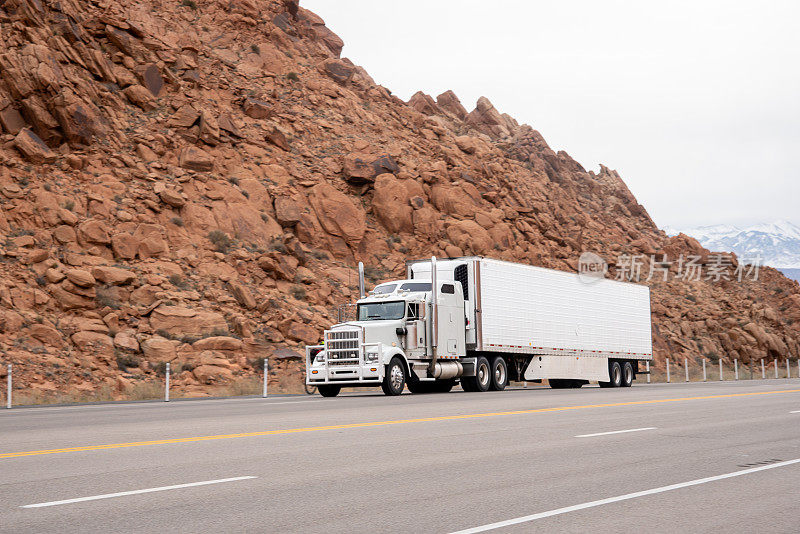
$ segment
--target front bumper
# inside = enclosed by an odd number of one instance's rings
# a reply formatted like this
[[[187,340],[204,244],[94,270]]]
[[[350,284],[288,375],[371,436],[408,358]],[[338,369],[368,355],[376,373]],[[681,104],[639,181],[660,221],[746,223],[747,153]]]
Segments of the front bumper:
[[[377,362],[364,362],[365,344],[359,352],[358,360],[344,365],[334,360],[332,361],[326,356],[325,362],[315,365],[311,355],[325,346],[306,346],[306,384],[314,386],[322,384],[330,384],[354,386],[361,386],[378,385],[383,381],[384,369],[379,357]],[[370,344],[377,345],[380,353],[380,344]]]

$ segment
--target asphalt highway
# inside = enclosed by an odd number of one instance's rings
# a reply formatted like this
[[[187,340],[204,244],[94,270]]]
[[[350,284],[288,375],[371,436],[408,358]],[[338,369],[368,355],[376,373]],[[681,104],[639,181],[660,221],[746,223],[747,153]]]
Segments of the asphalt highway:
[[[284,397],[30,408],[0,411],[0,532],[336,532],[655,532],[800,532],[797,498],[800,479],[800,379],[709,383],[636,385],[628,389],[549,390],[538,386],[501,392],[409,395],[391,398],[370,391],[327,399],[319,397]]]

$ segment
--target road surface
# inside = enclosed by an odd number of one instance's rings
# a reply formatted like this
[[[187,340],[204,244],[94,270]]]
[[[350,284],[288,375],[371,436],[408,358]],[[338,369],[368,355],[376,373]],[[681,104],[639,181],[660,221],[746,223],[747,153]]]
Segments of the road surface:
[[[631,532],[800,531],[797,496],[800,473],[800,379],[735,382],[646,385],[625,389],[552,390],[540,387],[500,392],[405,395],[393,399],[369,392],[326,399],[319,397],[285,397],[13,409],[0,412],[0,532],[364,532]]]

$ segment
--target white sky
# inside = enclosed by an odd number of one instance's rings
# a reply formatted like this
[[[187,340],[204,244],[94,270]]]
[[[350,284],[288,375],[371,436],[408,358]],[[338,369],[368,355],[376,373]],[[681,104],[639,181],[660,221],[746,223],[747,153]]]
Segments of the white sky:
[[[435,96],[450,88],[470,111],[480,95],[487,96],[498,109],[539,130],[554,150],[565,150],[586,168],[597,171],[599,162],[617,170],[659,226],[683,227],[719,223],[742,224],[785,219],[800,225],[800,176],[795,159],[800,149],[800,2],[766,0],[762,2],[696,1],[657,2],[593,0],[542,1],[538,0],[302,0],[300,5],[317,13],[345,42],[344,54],[405,101],[418,89]]]

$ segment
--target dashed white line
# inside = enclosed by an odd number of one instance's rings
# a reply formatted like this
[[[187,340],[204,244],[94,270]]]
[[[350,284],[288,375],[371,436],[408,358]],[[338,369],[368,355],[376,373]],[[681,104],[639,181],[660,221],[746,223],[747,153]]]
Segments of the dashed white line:
[[[652,430],[656,429],[656,427],[646,427],[642,428],[628,429],[622,430],[612,431],[596,433],[579,435],[574,437],[580,438],[600,436],[616,434],[635,432],[641,431]]]
[[[799,413],[800,413],[800,410],[795,410],[797,411],[794,411],[788,412],[792,414]]]
[[[258,478],[255,476],[243,476],[230,478],[205,481],[160,487],[129,491],[92,496],[69,499],[57,501],[46,502],[20,506],[22,508],[39,508],[67,504],[96,500],[148,493],[192,487],[223,483]]]
[[[684,488],[772,469],[800,463],[800,458],[787,461],[729,473],[685,482],[599,500],[516,518],[458,531],[451,534],[473,534],[528,522],[581,510],[613,503]]]

